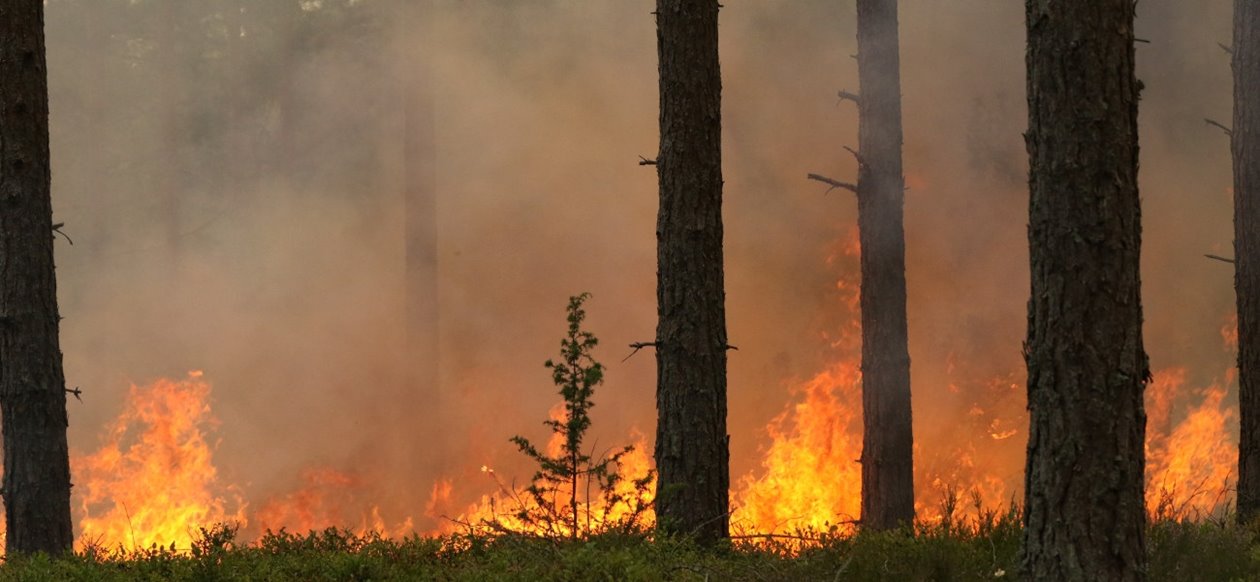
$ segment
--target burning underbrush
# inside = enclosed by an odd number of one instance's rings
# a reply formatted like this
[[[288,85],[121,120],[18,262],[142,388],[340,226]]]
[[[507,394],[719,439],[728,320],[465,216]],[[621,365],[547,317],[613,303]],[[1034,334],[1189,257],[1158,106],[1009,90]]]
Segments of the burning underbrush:
[[[131,390],[123,413],[105,432],[103,444],[94,453],[74,456],[76,522],[80,528],[80,544],[131,550],[155,546],[189,548],[202,528],[218,523],[237,523],[243,532],[319,530],[330,527],[348,527],[357,534],[400,538],[412,533],[429,534],[527,532],[565,537],[572,532],[543,530],[516,517],[531,501],[487,466],[482,469],[490,486],[476,501],[457,510],[460,496],[448,480],[435,484],[427,512],[431,517],[446,516],[444,524],[434,531],[416,532],[410,517],[388,522],[364,495],[361,477],[327,468],[314,468],[301,475],[302,484],[291,492],[255,503],[244,500],[240,488],[223,482],[214,463],[215,422],[210,410],[211,384],[196,371],[180,381],[164,379]],[[793,402],[765,428],[766,442],[759,468],[734,482],[732,527],[740,535],[755,537],[767,534],[799,536],[850,531],[860,509],[860,375],[855,362],[833,366],[793,389]],[[1159,371],[1148,392],[1148,509],[1158,518],[1194,518],[1220,514],[1231,501],[1230,483],[1236,458],[1236,412],[1224,404],[1230,377],[1202,389],[1187,388],[1185,369]],[[927,523],[959,519],[950,495],[975,500],[960,507],[960,514],[1008,506],[1019,494],[1018,484],[993,472],[983,462],[985,442],[1023,441],[1010,431],[1022,426],[1023,419],[1003,419],[998,423],[980,418],[975,436],[964,442],[940,443],[927,440],[918,449],[919,515]],[[652,471],[648,443],[637,435],[632,451],[620,460],[620,495],[650,505],[652,490],[635,491],[634,482]],[[608,507],[599,496],[583,496],[580,511],[584,519],[616,523],[625,521],[629,507]],[[636,528],[650,527],[653,518],[650,512],[635,516]],[[1003,467],[1005,473],[1018,475],[1020,467]]]
[[[574,495],[568,482],[538,494],[485,466],[483,492],[457,489],[449,479],[434,483],[428,504],[415,512],[435,525],[418,529],[412,517],[386,518],[371,497],[374,485],[355,473],[317,466],[302,472],[291,491],[259,500],[247,499],[241,487],[224,481],[214,460],[217,423],[211,411],[211,385],[200,371],[181,379],[163,379],[131,388],[121,414],[104,431],[102,443],[93,453],[73,455],[74,507],[80,546],[132,550],[155,547],[191,548],[203,528],[232,523],[246,538],[261,539],[268,532],[302,532],[340,527],[358,535],[399,539],[414,533],[425,535],[526,533],[549,538],[581,537],[607,531],[644,532],[653,526],[650,442],[632,433],[614,467],[618,476],[606,490],[588,476]],[[851,533],[859,517],[861,486],[861,373],[855,348],[859,331],[853,321],[827,342],[838,357],[814,377],[789,385],[790,403],[757,434],[763,444],[753,470],[731,481],[732,528],[739,538],[767,544],[783,539],[808,540]],[[1025,413],[1022,378],[1010,374],[986,379],[918,380],[916,391],[940,387],[932,402],[943,411],[916,410],[917,420],[933,416],[951,419],[946,428],[916,423],[916,509],[923,526],[982,523],[1016,506],[1021,494]],[[1237,413],[1226,398],[1235,381],[1233,369],[1206,386],[1194,387],[1186,368],[1158,370],[1147,392],[1147,508],[1156,520],[1202,519],[1227,513],[1232,502],[1231,484],[1236,460]],[[836,288],[851,312],[856,305],[857,285],[842,279]],[[549,458],[562,458],[566,441],[557,432],[540,452]],[[1221,332],[1230,351],[1237,337],[1231,321]],[[553,409],[549,426],[564,425],[564,404]],[[567,517],[547,520],[547,512]]]

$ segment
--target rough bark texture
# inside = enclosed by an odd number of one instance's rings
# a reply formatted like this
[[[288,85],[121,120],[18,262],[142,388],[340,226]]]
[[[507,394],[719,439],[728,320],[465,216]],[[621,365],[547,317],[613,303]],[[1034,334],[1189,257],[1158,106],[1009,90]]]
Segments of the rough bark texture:
[[[1235,18],[1233,43],[1234,111],[1232,142],[1234,174],[1236,285],[1238,328],[1238,348],[1240,424],[1238,515],[1240,521],[1248,522],[1260,515],[1260,0],[1235,0]]]
[[[1141,228],[1137,180],[1138,154],[1137,114],[1140,85],[1134,74],[1134,2],[1130,0],[1026,0],[1029,129],[1026,138],[1030,161],[1030,206],[1031,296],[1025,357],[1028,370],[1029,439],[1027,453],[1023,563],[1026,577],[1036,580],[1140,580],[1145,578],[1144,433],[1143,391],[1150,375],[1143,343],[1139,267]]]
[[[6,513],[7,551],[13,553],[69,551],[73,540],[69,505],[70,481],[67,441],[66,396],[58,335],[59,319],[56,301],[50,184],[47,81],[42,0],[8,0],[0,3],[0,422],[3,434],[4,475],[2,492]]]
[[[659,528],[665,534],[695,535],[704,544],[728,536],[729,513],[728,504],[729,474],[726,387],[727,342],[724,301],[721,147],[721,86],[718,49],[718,0],[657,0],[657,13],[660,90],[660,147],[658,162],[660,201],[657,230],[658,252],[657,406],[659,415],[655,456],[659,473],[656,504]]]
[[[862,368],[864,433],[862,459],[862,527],[881,531],[914,522],[912,413],[907,328],[904,231],[903,226],[904,179],[902,171],[902,136],[898,16],[897,0],[857,0],[860,95],[858,106],[860,117],[859,141],[858,218],[861,252],[861,288]]]

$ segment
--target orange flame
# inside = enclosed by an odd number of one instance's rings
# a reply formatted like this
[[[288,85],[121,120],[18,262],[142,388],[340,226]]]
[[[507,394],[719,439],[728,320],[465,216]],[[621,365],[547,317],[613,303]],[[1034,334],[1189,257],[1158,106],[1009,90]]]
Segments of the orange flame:
[[[134,549],[173,545],[186,550],[195,538],[199,527],[228,522],[246,523],[244,505],[232,489],[220,486],[205,431],[215,423],[207,401],[211,388],[199,372],[193,372],[181,381],[161,379],[146,387],[131,386],[123,414],[106,430],[105,443],[95,454],[74,457],[71,467],[77,483],[80,540],[105,547]]]
[[[357,532],[397,537],[413,531],[410,518],[390,527],[376,506],[357,502],[366,488],[359,477],[329,468],[307,470],[302,488],[266,501],[252,516],[235,488],[220,483],[208,437],[216,426],[209,407],[210,387],[200,372],[191,372],[185,380],[159,380],[145,387],[132,386],[123,413],[108,427],[100,450],[72,458],[80,541],[112,548],[189,547],[200,528],[223,522],[252,523],[260,530],[285,528],[302,531],[358,522]],[[768,534],[849,529],[859,516],[861,495],[861,376],[855,355],[861,333],[856,321],[857,285],[849,277],[834,287],[850,318],[831,328],[840,332],[823,336],[823,343],[841,355],[816,376],[790,390],[794,400],[764,428],[768,441],[757,470],[734,481],[732,523],[737,532]],[[1232,500],[1229,484],[1236,462],[1236,411],[1226,404],[1227,389],[1235,380],[1233,369],[1205,388],[1190,389],[1184,367],[1158,371],[1145,396],[1148,416],[1146,499],[1149,511],[1160,517],[1197,517],[1215,513]],[[1019,379],[1004,376],[989,381],[977,401],[958,400],[959,422],[947,438],[922,438],[915,450],[917,492],[916,509],[921,519],[936,520],[940,491],[971,492],[991,509],[1019,490],[1022,465],[1008,452],[1022,440],[1028,417],[1011,404],[1023,404]],[[559,536],[572,535],[569,523],[554,523],[548,528],[520,518],[520,510],[539,509],[529,496],[504,484],[491,468],[482,468],[495,490],[459,511],[452,481],[436,482],[425,512],[428,516],[455,515],[437,534],[465,529],[491,534],[501,529]],[[634,518],[642,528],[653,524],[652,512],[636,513],[633,504],[610,504],[596,492],[579,491],[581,528],[597,530]],[[652,473],[652,462],[643,436],[634,434],[635,450],[621,459],[616,494],[649,507],[655,486],[640,491],[633,482]],[[957,398],[967,397],[966,381],[951,378],[959,364],[951,354],[940,393]],[[1236,347],[1237,323],[1231,320],[1220,330],[1227,347]],[[828,262],[857,254],[856,240],[850,240]],[[561,451],[563,439],[555,434],[545,448],[552,457]],[[552,419],[563,420],[562,403],[551,410]]]
[[[465,531],[494,535],[505,531],[555,537],[568,537],[574,534],[572,525],[563,520],[541,523],[522,518],[521,512],[536,513],[543,509],[528,493],[504,483],[492,468],[483,465],[480,470],[493,482],[496,492],[484,495],[462,510],[449,513],[443,510],[451,505],[452,489],[450,481],[444,480],[436,483],[427,506],[427,515],[447,521],[435,534]],[[612,503],[597,490],[586,488],[585,479],[579,483],[577,514],[579,518],[579,535],[621,527],[648,528],[654,524],[654,515],[650,509],[655,492],[655,483],[650,481],[642,491],[636,485],[636,481],[645,479],[652,471],[652,464],[642,435],[632,434],[633,449],[616,463],[616,470],[621,478],[612,489]],[[563,440],[559,435],[553,435],[547,446],[547,455],[555,456],[562,450]],[[555,501],[563,506],[569,494],[569,487],[560,484],[560,498]],[[563,418],[563,404],[552,409],[552,419]],[[569,515],[569,509],[565,506],[562,513]]]
[[[1195,518],[1219,513],[1233,498],[1230,482],[1237,464],[1236,411],[1224,405],[1228,384],[1233,381],[1234,371],[1227,373],[1225,383],[1215,383],[1199,391],[1185,391],[1186,369],[1177,368],[1156,373],[1147,391],[1148,425],[1146,449],[1146,500],[1148,511],[1160,518]],[[1172,421],[1174,405],[1178,399],[1185,401],[1187,392],[1197,395],[1202,400],[1186,412],[1184,419],[1174,425]]]
[[[361,478],[332,468],[323,467],[306,470],[301,477],[305,484],[297,490],[268,500],[254,515],[254,519],[259,525],[260,531],[277,531],[284,529],[291,531],[303,532],[336,527],[348,527],[354,523],[358,523],[352,530],[358,535],[374,533],[387,537],[402,537],[414,531],[414,524],[410,517],[392,526],[388,525],[381,515],[379,506],[373,505],[365,510],[356,511],[352,508],[361,506],[358,501],[362,496],[364,484]]]
[[[732,523],[738,530],[761,533],[782,533],[800,530],[826,531],[832,526],[850,524],[859,517],[861,500],[860,437],[860,372],[851,362],[834,365],[793,391],[802,400],[774,419],[766,429],[771,439],[761,464],[761,476],[743,476],[734,497]]]

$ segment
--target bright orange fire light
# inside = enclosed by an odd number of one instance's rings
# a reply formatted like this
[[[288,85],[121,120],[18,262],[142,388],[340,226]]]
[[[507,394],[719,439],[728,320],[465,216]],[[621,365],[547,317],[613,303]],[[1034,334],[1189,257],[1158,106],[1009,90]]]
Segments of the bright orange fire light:
[[[832,525],[840,526],[858,519],[860,512],[861,467],[858,461],[861,453],[861,408],[853,404],[860,401],[860,373],[853,363],[843,363],[832,367],[794,390],[800,401],[774,419],[767,428],[771,443],[766,449],[759,476],[748,475],[739,480],[733,499],[735,509],[731,523],[739,531],[763,533],[780,533],[806,529],[826,531]]]
[[[464,509],[448,513],[443,510],[451,504],[452,488],[450,481],[440,481],[435,485],[425,514],[444,522],[436,533],[450,533],[469,530],[492,535],[506,531],[565,538],[574,534],[572,525],[565,522],[538,524],[522,518],[520,512],[537,512],[540,506],[529,494],[502,481],[493,469],[482,465],[481,470],[494,484],[496,492],[484,495]],[[641,492],[634,483],[647,477],[653,469],[643,435],[632,434],[633,450],[621,457],[615,468],[621,478],[613,490],[613,498],[627,501],[609,503],[598,490],[590,488],[584,478],[580,479],[578,497],[579,534],[602,531],[619,526],[650,527],[654,524],[654,516],[650,509],[639,512],[639,508],[650,508],[656,488],[652,482]],[[557,457],[563,452],[564,436],[553,433],[544,451],[548,456]],[[551,420],[564,422],[565,405],[560,401],[548,412]],[[566,502],[570,490],[562,486],[562,498],[555,500],[565,515],[570,515]]]
[[[155,545],[187,549],[196,537],[199,527],[228,522],[246,523],[244,504],[231,489],[220,486],[205,432],[214,422],[208,403],[211,387],[197,370],[181,381],[161,379],[146,387],[131,386],[123,414],[106,430],[105,443],[96,453],[72,458],[72,472],[75,477],[80,541],[109,548],[139,549]]]
[[[379,507],[374,505],[365,510],[356,508],[361,507],[361,497],[364,484],[359,477],[327,467],[306,470],[301,477],[305,485],[294,491],[268,500],[254,514],[254,521],[258,523],[259,531],[278,531],[282,529],[295,532],[304,532],[335,527],[352,527],[357,535],[373,533],[388,537],[402,537],[414,531],[413,521],[410,517],[390,527],[382,517]]]
[[[208,406],[211,387],[199,371],[182,380],[159,380],[147,386],[131,388],[122,414],[108,428],[99,451],[72,458],[80,543],[127,549],[161,546],[188,549],[201,528],[219,523],[252,524],[255,530],[305,530],[358,525],[357,532],[397,537],[413,532],[411,519],[389,526],[375,506],[363,503],[364,485],[356,476],[327,468],[306,471],[302,488],[273,498],[251,513],[235,488],[220,483],[208,437],[216,425]],[[849,355],[790,391],[794,399],[765,429],[768,442],[757,470],[734,481],[732,525],[737,532],[769,534],[850,529],[860,513],[861,377],[856,359]],[[1189,389],[1186,369],[1176,368],[1157,372],[1145,395],[1148,417],[1146,502],[1151,513],[1164,517],[1199,517],[1217,512],[1232,500],[1230,485],[1236,463],[1236,411],[1226,404],[1227,389],[1235,380],[1233,369],[1204,389]],[[1023,389],[1015,378],[1003,377],[988,382],[989,398],[1007,398],[1006,417],[987,405],[965,407],[957,433],[942,442],[925,442],[916,447],[917,508],[921,519],[937,520],[942,490],[976,495],[990,509],[1009,502],[1023,468],[995,454],[993,447],[1019,439],[1027,417],[1010,412],[1009,400]],[[486,534],[510,529],[557,536],[571,535],[570,526],[560,522],[547,531],[520,519],[516,512],[534,503],[523,492],[507,486],[490,468],[482,467],[497,489],[461,510],[450,510],[459,502],[450,480],[435,483],[426,515],[455,515],[436,534],[471,528]],[[649,507],[655,487],[638,492],[633,483],[653,471],[648,447],[642,435],[633,435],[634,451],[622,458],[617,493]],[[631,505],[608,505],[596,491],[581,491],[579,511],[584,531],[622,522],[633,512]],[[851,355],[857,328],[851,324],[826,343]],[[1227,346],[1236,341],[1236,327],[1232,321],[1221,330]],[[555,434],[546,447],[552,457],[561,452],[562,438]],[[651,511],[635,515],[638,526],[651,527]],[[556,405],[551,418],[563,420],[564,406]],[[945,393],[958,395],[957,381]],[[836,287],[856,292],[854,284]]]
[[[1146,501],[1149,512],[1160,517],[1193,518],[1216,514],[1233,501],[1234,492],[1231,488],[1237,464],[1237,411],[1224,403],[1230,385],[1236,381],[1236,367],[1226,370],[1224,378],[1200,390],[1186,390],[1187,372],[1183,367],[1157,372],[1146,393],[1148,420],[1146,451]],[[1237,348],[1237,320],[1232,316],[1220,330],[1226,349],[1231,351]],[[1185,403],[1192,394],[1200,401],[1191,405],[1179,422],[1173,422],[1175,408],[1178,403]]]

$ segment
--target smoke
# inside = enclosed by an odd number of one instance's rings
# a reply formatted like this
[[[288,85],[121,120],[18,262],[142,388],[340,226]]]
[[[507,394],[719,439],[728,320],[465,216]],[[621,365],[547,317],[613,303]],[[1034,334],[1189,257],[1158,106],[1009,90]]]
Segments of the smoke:
[[[600,447],[625,442],[631,429],[654,433],[654,359],[647,350],[622,363],[630,342],[651,340],[655,332],[655,171],[636,162],[657,150],[656,54],[652,2],[425,2],[419,11],[381,0],[107,0],[49,0],[47,7],[55,213],[76,244],[57,243],[67,381],[84,389],[85,403],[71,402],[71,443],[90,451],[102,426],[119,411],[129,384],[201,368],[214,385],[221,475],[257,502],[295,487],[306,467],[327,466],[364,474],[372,499],[397,516],[419,515],[434,480],[449,475],[470,496],[486,488],[479,466],[528,476],[506,438],[517,433],[537,439],[555,397],[542,362],[557,351],[567,296],[590,290],[589,320],[610,370],[593,414]],[[901,6],[910,335],[917,435],[921,443],[945,442],[969,423],[1004,419],[1022,431],[1022,345],[1028,297],[1022,5],[992,0],[914,0]],[[842,146],[856,146],[857,111],[834,97],[839,89],[857,90],[855,15],[850,1],[729,1],[721,14],[728,320],[731,340],[729,421],[734,476],[756,468],[765,425],[788,401],[787,385],[816,373],[837,355],[825,339],[853,317],[835,286],[852,261],[829,261],[856,228],[856,201],[803,179],[808,171],[852,180],[856,167]],[[1230,120],[1229,59],[1215,44],[1229,38],[1230,1],[1197,2],[1145,2],[1140,8],[1139,76],[1146,82],[1141,114],[1146,340],[1154,368],[1185,366],[1192,382],[1209,383],[1232,363],[1218,335],[1233,302],[1229,267],[1200,258],[1203,252],[1231,253],[1228,140],[1201,119]],[[440,383],[415,390],[405,386],[402,198],[405,82],[418,71],[433,102],[439,257]],[[983,451],[1017,487],[1025,438],[1022,432]]]

